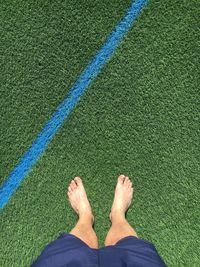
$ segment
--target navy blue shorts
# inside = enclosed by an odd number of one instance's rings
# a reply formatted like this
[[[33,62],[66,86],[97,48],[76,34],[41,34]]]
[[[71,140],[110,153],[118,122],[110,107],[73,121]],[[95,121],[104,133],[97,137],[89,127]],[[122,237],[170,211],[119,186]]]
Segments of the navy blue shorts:
[[[154,245],[148,241],[132,236],[128,236],[120,240],[114,245],[103,247],[96,249],[91,248],[84,242],[82,240],[71,234],[63,233],[55,240],[46,246],[42,253],[37,259],[30,267],[167,267],[159,255]]]

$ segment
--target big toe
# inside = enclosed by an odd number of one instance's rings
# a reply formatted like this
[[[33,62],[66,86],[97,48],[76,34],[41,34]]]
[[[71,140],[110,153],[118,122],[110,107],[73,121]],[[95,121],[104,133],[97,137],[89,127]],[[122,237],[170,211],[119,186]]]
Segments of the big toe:
[[[75,180],[77,185],[80,186],[78,185],[82,185],[82,179],[78,176],[73,179]]]
[[[126,175],[120,175],[118,178],[118,182],[119,184],[123,184],[125,176]]]

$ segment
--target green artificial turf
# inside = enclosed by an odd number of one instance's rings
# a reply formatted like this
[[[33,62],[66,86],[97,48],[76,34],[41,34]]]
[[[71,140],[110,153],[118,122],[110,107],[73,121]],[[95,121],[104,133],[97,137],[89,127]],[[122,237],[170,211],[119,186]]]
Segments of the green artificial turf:
[[[2,116],[0,131],[0,162],[1,166],[0,171],[0,181],[4,181],[20,157],[24,153],[41,130],[56,108],[65,97],[71,87],[90,60],[105,41],[107,37],[115,26],[124,15],[125,11],[129,6],[132,0],[120,1],[96,1],[90,0],[78,2],[73,0],[69,1],[47,1],[7,1],[1,3],[0,14],[0,50],[1,58],[0,62],[1,66],[0,76],[1,84],[1,96],[3,100],[0,104],[0,108]]]
[[[28,175],[0,215],[0,230],[1,234],[0,251],[0,266],[29,266],[47,244],[62,232],[71,230],[77,218],[66,200],[66,189],[71,179],[78,174],[82,177],[96,218],[95,227],[101,248],[110,224],[108,217],[113,198],[114,188],[119,174],[124,173],[133,180],[135,187],[134,201],[127,215],[130,225],[134,226],[140,237],[153,242],[162,258],[170,267],[198,267],[200,260],[198,250],[200,246],[199,205],[200,168],[199,137],[200,131],[199,122],[200,116],[198,78],[199,56],[197,37],[197,15],[199,8],[197,1],[159,0],[151,0],[123,41],[113,57],[90,87],[55,137],[41,158]],[[5,180],[14,166],[40,131],[57,106],[67,94],[70,87],[123,15],[132,1],[76,1],[5,1],[0,7],[0,51],[2,56],[0,76],[1,80],[1,95],[3,100],[0,104],[1,116],[0,139],[1,166],[0,171],[1,181]]]

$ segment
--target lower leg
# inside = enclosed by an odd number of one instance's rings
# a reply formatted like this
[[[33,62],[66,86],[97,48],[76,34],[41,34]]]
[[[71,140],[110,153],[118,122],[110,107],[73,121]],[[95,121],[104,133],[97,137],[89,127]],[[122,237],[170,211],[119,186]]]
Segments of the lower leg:
[[[118,181],[116,187],[114,199],[110,215],[110,219],[112,223],[112,225],[108,232],[108,233],[105,240],[105,246],[113,245],[121,239],[127,236],[133,236],[137,237],[137,233],[136,232],[130,225],[127,221],[125,217],[125,214],[131,203],[133,195],[133,192],[132,183],[129,178],[123,175],[118,176]]]
[[[84,214],[80,216],[79,215],[79,219],[76,225],[69,233],[74,235],[86,243],[89,247],[98,249],[98,239],[95,232],[93,228],[93,216],[92,216],[89,214]]]
[[[111,217],[112,225],[110,229],[109,230],[104,243],[106,245],[104,246],[114,245],[121,239],[128,236],[133,236],[138,237],[136,232],[131,226],[126,219],[124,215],[123,215],[119,212],[113,212]]]
[[[93,228],[94,218],[91,207],[86,194],[82,181],[80,177],[75,177],[75,179],[71,181],[70,185],[68,188],[68,192],[67,194],[71,205],[74,210],[78,215],[79,219],[75,227],[71,230],[70,234],[74,235],[83,241],[89,246],[92,248],[98,248],[98,240],[95,232]]]

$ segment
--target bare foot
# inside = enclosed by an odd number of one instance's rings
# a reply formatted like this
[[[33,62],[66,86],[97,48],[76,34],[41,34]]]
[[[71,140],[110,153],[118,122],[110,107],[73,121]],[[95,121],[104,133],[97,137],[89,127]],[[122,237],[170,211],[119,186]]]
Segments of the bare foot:
[[[128,177],[124,175],[120,175],[118,178],[118,181],[116,186],[114,199],[111,210],[110,217],[111,222],[112,220],[112,218],[114,214],[116,214],[125,217],[125,213],[129,207],[131,203],[133,195],[133,190],[132,183]]]
[[[67,194],[71,205],[74,210],[79,216],[79,218],[82,216],[87,216],[91,217],[93,223],[94,221],[94,217],[92,211],[91,206],[88,200],[86,192],[84,186],[80,177],[75,177],[74,180],[72,180],[68,188],[68,190]]]

